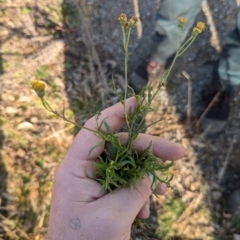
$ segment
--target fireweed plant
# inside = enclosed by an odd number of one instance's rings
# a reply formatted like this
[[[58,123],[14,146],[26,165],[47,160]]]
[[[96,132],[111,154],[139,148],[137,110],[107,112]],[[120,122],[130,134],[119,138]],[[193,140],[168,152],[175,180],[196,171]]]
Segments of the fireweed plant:
[[[138,21],[137,17],[132,17],[129,21],[124,13],[118,17],[122,31],[123,46],[125,57],[124,63],[125,69],[124,96],[119,96],[119,101],[123,104],[126,123],[124,129],[128,134],[128,139],[124,145],[120,141],[120,136],[113,133],[105,119],[100,123],[97,121],[101,112],[96,113],[95,118],[98,125],[97,130],[88,129],[96,134],[101,140],[97,146],[92,146],[89,155],[95,147],[105,143],[104,152],[99,158],[96,164],[97,172],[97,180],[102,186],[102,190],[106,190],[110,192],[117,188],[126,187],[131,188],[135,188],[136,180],[143,178],[146,175],[151,176],[152,180],[152,191],[156,195],[156,185],[160,182],[164,182],[168,187],[172,177],[161,178],[159,172],[165,172],[172,166],[173,162],[167,164],[161,159],[153,155],[150,151],[152,143],[150,142],[147,148],[141,153],[136,152],[133,148],[134,141],[140,133],[146,130],[150,126],[145,126],[144,119],[149,112],[153,111],[152,102],[159,92],[161,88],[166,81],[178,57],[182,55],[204,29],[206,25],[202,22],[198,22],[193,29],[189,38],[179,47],[179,39],[181,36],[181,31],[187,21],[184,17],[178,17],[177,50],[175,56],[170,67],[162,75],[155,89],[153,89],[151,83],[144,87],[139,94],[135,94],[133,90],[128,84],[128,58],[129,54],[128,50],[131,31],[136,25]],[[45,98],[45,83],[34,79],[31,84],[41,101],[45,109],[66,121],[70,123],[76,124],[65,116],[65,109],[60,113],[52,108]],[[136,98],[137,104],[136,110],[126,111],[126,100],[129,94]],[[79,127],[86,129],[83,125]],[[105,132],[101,129],[105,127]]]

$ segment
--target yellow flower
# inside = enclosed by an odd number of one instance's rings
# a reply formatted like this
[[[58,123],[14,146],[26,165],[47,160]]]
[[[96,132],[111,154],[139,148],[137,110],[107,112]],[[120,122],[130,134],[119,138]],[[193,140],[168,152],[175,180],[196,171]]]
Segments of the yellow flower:
[[[31,82],[32,87],[35,91],[40,90],[45,90],[45,84],[43,82],[36,80],[34,80],[32,81]]]
[[[202,32],[205,28],[205,23],[201,21],[199,21],[196,26],[196,28],[200,29],[201,31]]]
[[[127,23],[127,17],[125,13],[124,13],[120,14],[120,16],[118,17],[118,21],[120,21],[121,25],[125,25],[123,24]]]
[[[195,27],[194,27],[192,32],[192,36],[195,37],[202,32],[205,28],[205,23],[200,21],[199,21]]]
[[[186,24],[187,20],[187,19],[181,16],[178,18],[178,27],[180,28],[184,28],[182,27]]]
[[[138,21],[138,18],[135,16],[134,16],[130,19],[129,23],[130,27],[135,27]]]
[[[37,94],[39,97],[43,97],[45,94],[45,84],[42,82],[38,80],[32,80],[31,83],[31,85],[33,89]]]

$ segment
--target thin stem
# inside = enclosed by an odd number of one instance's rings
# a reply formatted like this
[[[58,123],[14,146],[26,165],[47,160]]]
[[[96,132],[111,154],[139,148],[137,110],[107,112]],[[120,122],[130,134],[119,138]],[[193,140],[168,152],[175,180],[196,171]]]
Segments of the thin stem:
[[[179,48],[177,52],[178,52],[178,53],[182,51],[183,47],[184,49],[185,47],[188,43],[192,41],[192,39],[196,39],[192,36],[190,38],[186,40],[184,44]]]
[[[179,51],[178,56],[182,55],[190,46],[193,42],[195,39],[196,38],[191,38],[193,39],[189,42],[191,43],[187,43],[189,44],[185,47],[186,48],[182,50],[181,48],[182,51]]]
[[[123,43],[124,53],[126,52],[126,47],[125,49],[126,45],[126,37],[125,33],[124,26],[122,26],[123,39]]]
[[[123,30],[123,36],[124,40],[123,41],[125,44],[124,48],[125,50],[124,65],[125,69],[125,73],[124,90],[124,109],[125,117],[128,128],[129,131],[130,129],[127,113],[126,104],[126,103],[128,87],[128,50],[129,42],[130,38],[131,28],[129,28],[127,34],[127,39],[126,36],[124,29]]]
[[[50,112],[54,114],[59,117],[65,121],[74,125],[81,129],[82,129],[82,128],[90,131],[95,133],[99,133],[98,132],[92,129],[88,128],[84,126],[81,126],[74,122],[68,119],[64,116],[63,116],[54,110],[52,108],[47,101],[43,98],[41,98],[41,101],[45,109]]]
[[[177,36],[176,49],[180,48],[179,47],[179,40],[180,32],[181,28],[178,28]]]

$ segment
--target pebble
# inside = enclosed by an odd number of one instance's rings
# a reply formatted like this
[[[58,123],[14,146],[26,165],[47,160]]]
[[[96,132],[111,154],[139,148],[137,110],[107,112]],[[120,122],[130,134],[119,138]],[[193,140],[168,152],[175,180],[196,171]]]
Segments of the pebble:
[[[233,235],[234,239],[235,240],[240,240],[240,234],[235,234]]]
[[[6,110],[5,108],[7,114],[10,115],[16,115],[14,114],[18,113],[18,109],[13,107],[9,107],[11,106],[7,107],[6,106]]]
[[[32,123],[25,121],[23,123],[22,121],[19,125],[18,123],[17,129],[20,130],[24,130],[33,129],[34,127],[34,125]]]
[[[24,157],[26,153],[23,149],[19,148],[17,151],[16,155],[21,158],[23,158]]]
[[[194,180],[194,177],[191,175],[187,176],[184,180],[184,184],[187,189],[190,189],[191,185]]]
[[[31,117],[30,120],[31,123],[38,123],[38,118],[36,117]]]
[[[30,97],[25,96],[22,96],[17,100],[20,102],[30,102],[31,100],[30,101]]]
[[[193,182],[190,187],[190,190],[194,192],[195,191],[199,191],[201,186],[201,183],[199,182]]]

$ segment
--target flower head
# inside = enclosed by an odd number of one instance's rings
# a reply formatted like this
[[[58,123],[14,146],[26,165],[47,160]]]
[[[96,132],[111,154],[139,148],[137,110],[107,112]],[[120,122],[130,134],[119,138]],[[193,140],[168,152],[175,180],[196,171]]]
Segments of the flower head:
[[[120,14],[120,16],[118,17],[118,21],[120,21],[120,24],[123,25],[126,23],[127,23],[128,19],[127,21],[127,17],[125,13],[124,13]]]
[[[186,24],[187,20],[187,19],[181,16],[178,18],[178,27],[180,28],[184,28],[182,27]]]
[[[138,21],[138,18],[135,16],[134,16],[130,19],[129,23],[130,27],[135,27]]]
[[[37,93],[37,94],[41,99],[45,94],[45,84],[42,82],[38,80],[33,80],[32,82],[31,80],[31,85],[33,90]]]
[[[195,27],[194,27],[192,32],[192,36],[195,37],[202,32],[205,28],[205,23],[200,21],[199,21]]]

